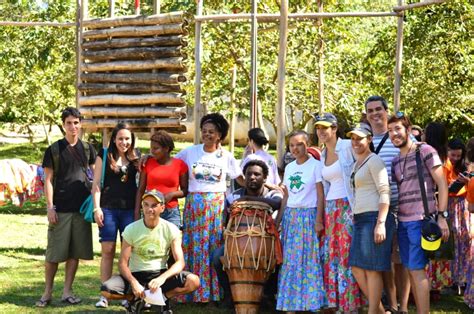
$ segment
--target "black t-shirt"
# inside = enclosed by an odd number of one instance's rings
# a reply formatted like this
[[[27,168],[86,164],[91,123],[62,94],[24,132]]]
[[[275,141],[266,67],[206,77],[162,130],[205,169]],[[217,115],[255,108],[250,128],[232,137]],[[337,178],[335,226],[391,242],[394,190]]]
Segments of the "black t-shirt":
[[[110,167],[110,161],[107,157],[105,172],[104,186],[101,192],[100,206],[103,208],[114,209],[134,209],[137,186],[136,178],[137,170],[135,166],[130,162],[127,168],[127,178],[126,182],[122,182],[121,179],[123,175],[121,172],[115,173]],[[102,148],[97,156],[101,159],[103,158],[103,150]]]
[[[89,145],[90,155],[86,158],[84,148],[82,142],[78,141],[76,145],[70,146],[66,139],[64,138],[58,141],[59,145],[59,164],[57,173],[52,173],[55,179],[55,183],[53,195],[53,203],[56,207],[56,212],[78,212],[83,202],[90,194],[91,185],[86,176],[85,169],[95,161],[96,153],[92,145]],[[53,163],[53,158],[50,145],[45,152],[42,165],[45,168],[49,168],[54,170]]]

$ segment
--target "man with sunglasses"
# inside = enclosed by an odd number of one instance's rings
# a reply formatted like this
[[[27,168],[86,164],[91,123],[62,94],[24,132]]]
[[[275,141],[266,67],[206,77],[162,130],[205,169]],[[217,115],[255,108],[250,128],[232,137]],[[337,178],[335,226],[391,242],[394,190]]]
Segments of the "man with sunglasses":
[[[183,251],[181,245],[181,232],[175,225],[163,219],[160,219],[160,214],[165,210],[165,200],[163,194],[156,190],[145,191],[142,200],[143,218],[127,226],[122,234],[123,238],[122,247],[119,263],[120,276],[114,276],[103,284],[101,288],[103,295],[108,299],[131,298],[139,302],[129,302],[132,312],[139,311],[137,306],[144,303],[139,301],[145,297],[145,290],[155,293],[160,287],[165,300],[172,297],[193,292],[200,286],[199,277],[189,272],[183,271],[185,265]],[[168,269],[167,262],[171,251],[175,261]],[[164,313],[172,313],[167,302]]]
[[[425,270],[428,260],[421,246],[422,226],[424,215],[424,207],[421,192],[416,161],[416,152],[419,151],[424,172],[423,179],[425,186],[428,208],[432,214],[438,214],[438,224],[442,232],[442,239],[446,242],[450,234],[446,220],[447,211],[448,190],[440,158],[434,148],[426,144],[417,145],[410,136],[411,124],[408,118],[402,113],[397,113],[388,120],[388,128],[390,139],[394,146],[400,149],[400,153],[393,159],[391,168],[392,180],[397,183],[399,190],[398,235],[401,261],[408,270],[417,308],[417,313],[429,313],[430,303],[429,295],[430,285]],[[438,203],[435,198],[435,185],[438,189]]]
[[[386,100],[381,96],[370,96],[365,103],[366,117],[373,131],[373,142],[376,154],[380,156],[384,162],[389,176],[391,194],[390,201],[389,213],[396,216],[398,209],[398,188],[396,183],[391,180],[391,168],[393,158],[398,155],[400,151],[388,138],[388,105]],[[396,311],[398,306],[397,295],[400,295],[400,307],[397,309],[402,312],[407,312],[409,294],[410,290],[408,273],[401,263],[398,253],[398,247],[396,237],[394,237],[393,253],[393,258],[394,272],[383,272],[384,287],[388,301],[386,308],[389,310]]]

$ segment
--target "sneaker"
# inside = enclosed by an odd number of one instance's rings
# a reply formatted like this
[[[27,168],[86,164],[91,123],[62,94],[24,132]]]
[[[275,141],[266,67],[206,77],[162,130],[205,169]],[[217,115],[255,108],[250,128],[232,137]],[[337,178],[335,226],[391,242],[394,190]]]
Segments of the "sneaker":
[[[108,306],[108,302],[107,297],[106,299],[103,295],[102,297],[101,295],[100,300],[94,305],[98,308],[107,308]]]

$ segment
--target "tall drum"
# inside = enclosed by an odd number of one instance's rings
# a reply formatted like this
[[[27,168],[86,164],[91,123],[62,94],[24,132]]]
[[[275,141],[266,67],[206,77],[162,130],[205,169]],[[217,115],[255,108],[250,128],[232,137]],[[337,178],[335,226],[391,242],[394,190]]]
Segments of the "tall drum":
[[[223,259],[224,269],[228,275],[234,303],[237,314],[250,313],[257,313],[259,308],[263,290],[263,286],[275,268],[276,261],[275,256],[275,236],[266,231],[274,227],[271,215],[271,207],[267,204],[263,202],[253,201],[237,201],[232,204],[231,209],[231,217],[224,233],[225,243],[225,249]]]

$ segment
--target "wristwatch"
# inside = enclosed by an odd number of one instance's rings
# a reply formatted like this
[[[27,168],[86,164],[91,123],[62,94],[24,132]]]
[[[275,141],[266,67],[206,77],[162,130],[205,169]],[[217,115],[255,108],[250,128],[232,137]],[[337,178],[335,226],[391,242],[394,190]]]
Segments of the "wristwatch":
[[[438,211],[438,215],[440,215],[444,218],[446,219],[449,218],[449,214],[447,210],[443,210],[445,211]]]

